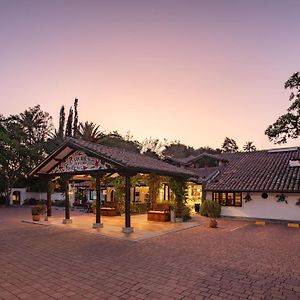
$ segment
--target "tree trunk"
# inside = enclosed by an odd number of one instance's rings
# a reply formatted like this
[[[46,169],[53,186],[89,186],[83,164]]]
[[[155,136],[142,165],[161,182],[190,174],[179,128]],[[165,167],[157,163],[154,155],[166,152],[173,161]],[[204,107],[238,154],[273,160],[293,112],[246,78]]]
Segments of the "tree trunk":
[[[10,206],[10,202],[11,192],[12,188],[8,186],[6,189],[5,193],[5,197],[6,201],[5,199],[5,204],[6,206]]]

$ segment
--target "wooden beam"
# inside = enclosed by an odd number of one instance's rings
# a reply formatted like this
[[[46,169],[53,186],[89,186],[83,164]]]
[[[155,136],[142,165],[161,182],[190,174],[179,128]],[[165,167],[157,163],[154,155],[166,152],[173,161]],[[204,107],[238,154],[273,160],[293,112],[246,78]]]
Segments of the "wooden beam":
[[[93,228],[102,228],[103,226],[103,224],[101,222],[101,178],[102,177],[98,176],[96,178],[96,223],[93,224]]]
[[[70,209],[69,192],[69,177],[64,177],[66,178],[63,178],[65,189],[65,219],[63,221],[64,224],[68,224],[73,222],[72,221],[70,218]]]
[[[52,215],[52,201],[51,197],[52,191],[53,183],[50,179],[48,182],[47,189],[47,204],[46,202],[47,208],[47,217],[51,217]]]
[[[100,174],[101,175],[103,175],[109,173],[115,173],[118,171],[114,169],[100,169],[98,170],[86,170],[69,172],[53,173],[51,173],[51,174],[52,177],[57,176],[66,177],[70,177],[76,175],[90,175],[93,177],[95,177]]]
[[[125,177],[125,227],[123,227],[122,232],[128,234],[133,232],[133,228],[131,226],[131,222],[130,201],[130,182],[131,176],[128,174],[126,174]]]
[[[54,158],[52,159],[58,162],[64,162],[66,160],[64,159]]]

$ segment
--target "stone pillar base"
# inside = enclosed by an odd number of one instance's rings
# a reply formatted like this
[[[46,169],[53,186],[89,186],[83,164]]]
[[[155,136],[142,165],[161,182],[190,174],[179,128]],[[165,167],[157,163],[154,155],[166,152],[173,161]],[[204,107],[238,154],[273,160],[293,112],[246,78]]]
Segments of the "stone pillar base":
[[[63,219],[62,223],[65,224],[71,224],[73,222],[72,219]]]
[[[94,223],[92,227],[93,228],[103,228],[103,223]]]
[[[124,233],[129,234],[134,232],[134,231],[133,227],[123,227],[122,229],[122,233]]]

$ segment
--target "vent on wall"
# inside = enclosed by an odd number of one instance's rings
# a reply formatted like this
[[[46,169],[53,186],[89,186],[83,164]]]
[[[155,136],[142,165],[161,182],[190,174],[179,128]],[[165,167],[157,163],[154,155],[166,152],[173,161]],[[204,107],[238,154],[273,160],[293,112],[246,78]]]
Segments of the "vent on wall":
[[[291,159],[289,162],[289,166],[292,167],[300,167],[300,159]]]

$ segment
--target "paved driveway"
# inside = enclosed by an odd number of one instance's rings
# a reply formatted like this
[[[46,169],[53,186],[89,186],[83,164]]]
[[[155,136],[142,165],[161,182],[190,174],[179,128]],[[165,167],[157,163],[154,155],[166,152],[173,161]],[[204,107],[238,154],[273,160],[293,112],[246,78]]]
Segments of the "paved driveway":
[[[300,230],[280,225],[270,225],[259,227],[247,222],[220,220],[220,229],[208,229],[206,224],[183,231],[172,233],[144,241],[134,242],[109,238],[75,230],[65,230],[60,227],[25,224],[19,221],[29,215],[29,210],[22,208],[0,208],[0,299],[201,299],[205,298],[216,299],[300,299]]]

